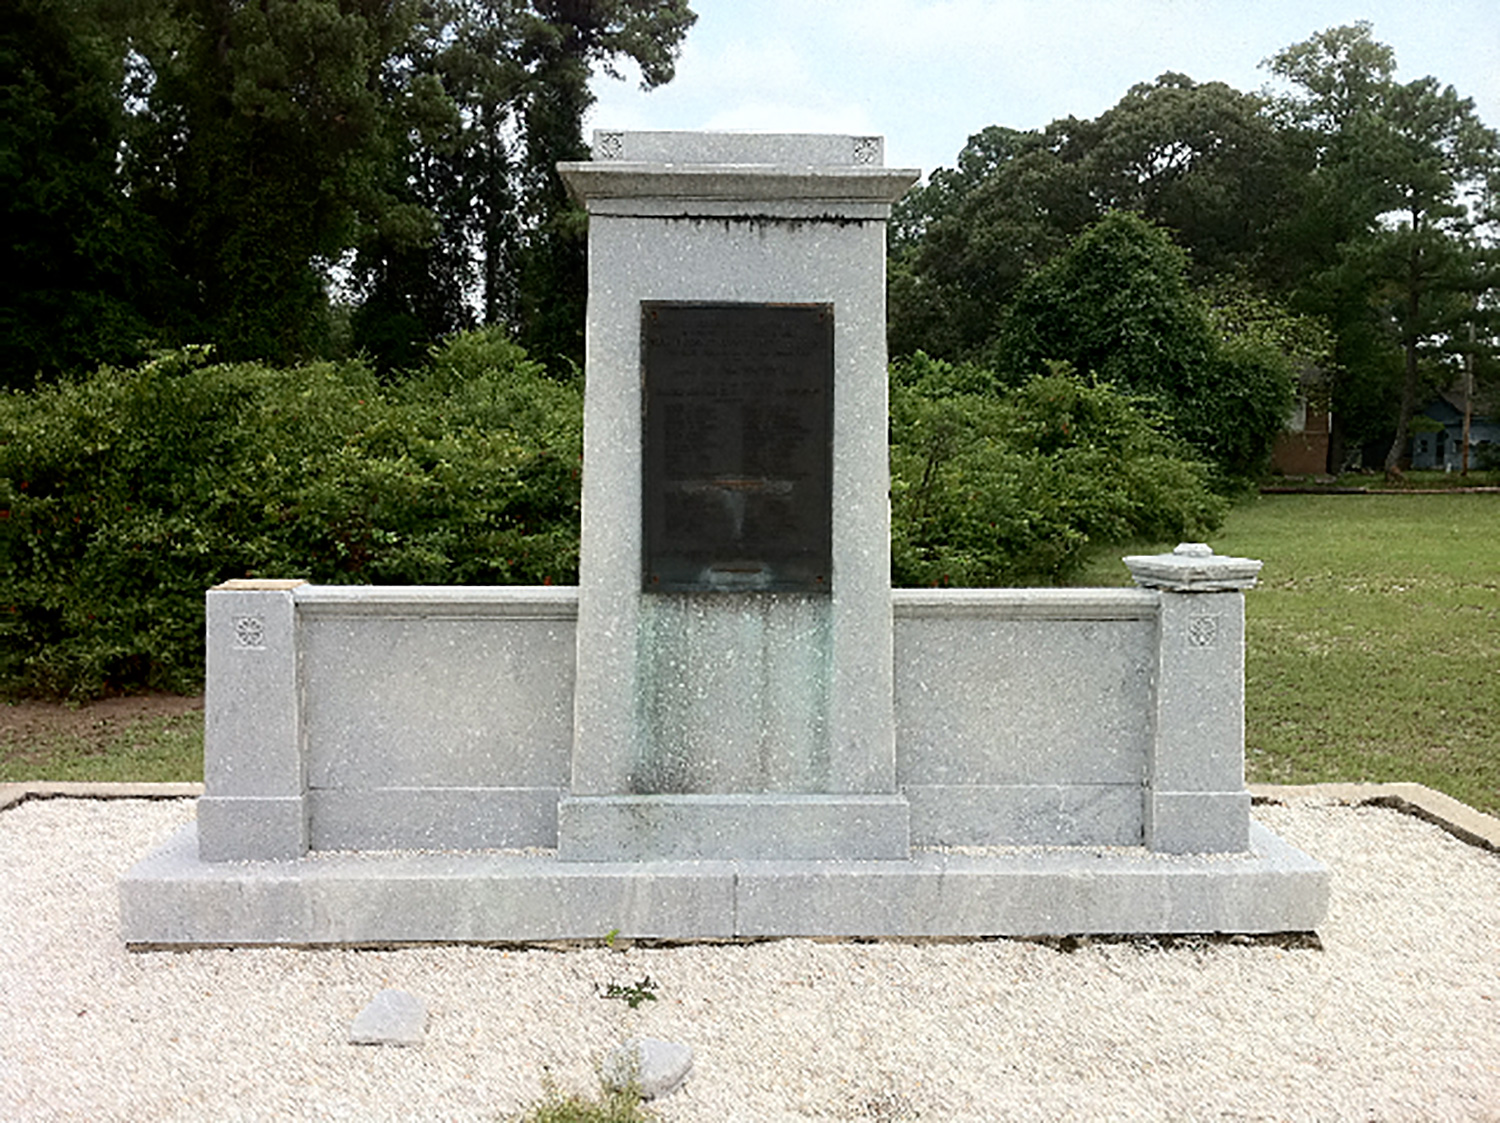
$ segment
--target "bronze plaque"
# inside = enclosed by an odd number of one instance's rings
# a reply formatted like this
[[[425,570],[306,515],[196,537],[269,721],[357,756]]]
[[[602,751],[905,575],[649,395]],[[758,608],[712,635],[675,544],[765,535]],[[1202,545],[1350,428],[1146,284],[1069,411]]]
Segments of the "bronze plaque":
[[[644,424],[644,588],[651,592],[829,591],[831,587],[831,509],[833,370],[833,311],[831,305],[643,302]]]

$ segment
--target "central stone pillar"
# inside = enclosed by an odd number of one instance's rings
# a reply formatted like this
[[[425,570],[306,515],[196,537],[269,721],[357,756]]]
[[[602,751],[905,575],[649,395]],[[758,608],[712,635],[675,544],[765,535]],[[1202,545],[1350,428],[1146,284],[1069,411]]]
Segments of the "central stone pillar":
[[[559,806],[559,855],[566,860],[642,860],[656,858],[906,858],[907,803],[896,791],[890,586],[884,264],[888,210],[918,174],[884,168],[879,137],[600,132],[591,161],[559,166],[565,181],[589,211],[589,292],[577,674],[571,790]]]

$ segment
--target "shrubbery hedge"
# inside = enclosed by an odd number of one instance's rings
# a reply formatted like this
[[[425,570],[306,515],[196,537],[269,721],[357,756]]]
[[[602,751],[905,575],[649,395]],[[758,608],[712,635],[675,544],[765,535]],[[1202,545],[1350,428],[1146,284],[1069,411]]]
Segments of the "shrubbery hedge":
[[[204,352],[177,352],[132,370],[103,369],[88,377],[0,399],[0,691],[61,697],[150,688],[189,691],[202,686],[204,589],[234,576],[299,577],[322,583],[569,583],[576,581],[581,449],[581,381],[557,382],[497,332],[458,336],[432,353],[424,369],[385,383],[359,362],[282,369],[209,363]],[[1074,574],[1090,544],[1136,536],[1200,537],[1223,517],[1224,504],[1207,486],[1208,471],[1124,396],[1057,371],[1014,389],[999,389],[990,371],[917,357],[892,369],[893,579],[900,585],[1050,584]]]
[[[1061,583],[1074,575],[1085,562],[1089,545],[1140,537],[1201,538],[1222,522],[1228,503],[1210,489],[1210,469],[1130,398],[1107,385],[1086,385],[1062,364],[1016,388],[998,387],[992,372],[979,366],[947,364],[919,354],[893,367],[891,393],[893,581],[901,586],[987,586]]]
[[[11,692],[74,696],[144,688],[191,690],[202,684],[203,590],[232,576],[301,577],[324,583],[564,583],[576,581],[582,386],[556,382],[499,333],[459,335],[432,353],[426,367],[399,382],[381,383],[363,363],[317,364],[283,370],[253,364],[211,365],[203,351],[177,352],[132,370],[103,369],[88,377],[0,398],[0,683]]]

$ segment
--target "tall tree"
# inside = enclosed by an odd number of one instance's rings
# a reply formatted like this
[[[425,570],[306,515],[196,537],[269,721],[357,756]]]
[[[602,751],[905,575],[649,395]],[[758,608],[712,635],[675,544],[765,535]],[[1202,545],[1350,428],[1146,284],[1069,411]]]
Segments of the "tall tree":
[[[13,385],[73,367],[137,357],[147,345],[212,342],[222,356],[287,362],[326,349],[332,327],[328,291],[352,278],[363,301],[351,321],[356,340],[387,367],[412,365],[436,338],[479,321],[502,324],[545,357],[581,357],[584,217],[570,208],[553,164],[586,154],[580,128],[592,72],[633,62],[647,88],[667,81],[692,14],[685,0],[13,0],[0,8],[0,211],[13,235],[0,288],[0,380]]]
[[[418,347],[468,317],[509,325],[523,344],[544,361],[581,361],[584,287],[584,216],[570,205],[554,164],[587,156],[581,121],[593,98],[587,84],[595,68],[614,74],[627,61],[634,64],[646,89],[671,80],[682,38],[696,18],[683,0],[450,0],[436,10],[417,66],[440,82],[457,109],[456,126],[437,143],[413,137],[393,170],[393,192],[425,206],[437,219],[439,234],[415,253],[377,233],[362,246],[359,267],[371,294],[363,321],[367,334],[379,318],[369,314],[384,291],[398,289],[414,306],[407,317]],[[398,283],[391,276],[406,255],[405,274]]]
[[[897,355],[917,350],[959,359],[984,350],[994,338],[1000,315],[1013,290],[1027,274],[1061,252],[1082,229],[1114,209],[1130,210],[1171,228],[1200,276],[1226,269],[1258,271],[1263,232],[1295,189],[1296,166],[1262,100],[1219,83],[1200,84],[1171,73],[1132,88],[1118,104],[1094,120],[1062,119],[1033,134],[993,128],[972,137],[954,170],[942,169],[898,208],[891,292],[891,348]]]
[[[895,204],[888,229],[891,252],[899,255],[915,249],[923,236],[937,222],[954,214],[966,197],[1005,165],[1036,146],[1039,134],[992,125],[969,137],[965,146],[958,154],[955,168],[935,168],[926,182],[914,188]]]
[[[1380,148],[1385,166],[1383,178],[1399,201],[1395,226],[1384,224],[1372,231],[1372,272],[1382,282],[1376,296],[1384,297],[1403,352],[1403,382],[1395,434],[1385,460],[1385,471],[1394,473],[1406,449],[1411,419],[1417,407],[1423,353],[1450,350],[1470,307],[1491,282],[1474,241],[1479,217],[1466,192],[1492,178],[1500,168],[1500,139],[1474,115],[1472,99],[1460,99],[1451,86],[1442,88],[1430,77],[1392,88]]]
[[[954,170],[941,169],[897,206],[894,218],[900,236],[890,270],[888,329],[890,350],[900,357],[920,350],[935,358],[966,359],[980,355],[993,340],[1008,299],[1027,274],[1063,250],[1071,237],[1100,216],[1097,205],[1088,195],[1086,178],[1077,166],[1063,161],[1042,133],[989,130],[971,137]]]
[[[398,204],[379,189],[394,133],[424,93],[401,63],[417,0],[163,0],[163,7],[135,45],[151,72],[134,160],[134,191],[172,236],[175,269],[185,281],[182,333],[212,339],[227,357],[259,357],[286,361],[318,350],[326,321],[326,277],[363,224],[390,223],[401,215]]]
[[[1074,154],[1087,171],[1091,193],[1102,209],[1132,210],[1173,231],[1174,239],[1191,253],[1193,269],[1199,277],[1227,270],[1248,271],[1258,264],[1263,231],[1275,220],[1295,188],[1297,170],[1261,96],[1238,92],[1222,82],[1197,83],[1183,74],[1169,73],[1131,88],[1119,102],[1092,122],[1079,122],[1057,132],[1068,137],[1061,153],[1068,159]]]
[[[10,0],[0,7],[0,225],[5,231],[6,262],[0,272],[0,386],[24,386],[75,367],[100,361],[123,362],[137,356],[150,329],[136,296],[150,281],[150,264],[157,254],[150,233],[121,184],[117,163],[125,133],[123,33],[119,24],[88,0]]]
[[[1388,425],[1395,430],[1384,459],[1387,472],[1395,472],[1406,448],[1410,419],[1418,406],[1425,360],[1455,346],[1459,322],[1491,283],[1480,246],[1489,238],[1481,205],[1500,168],[1500,140],[1474,113],[1473,102],[1428,76],[1405,84],[1395,81],[1395,52],[1374,40],[1368,21],[1324,31],[1275,55],[1266,65],[1297,89],[1280,103],[1283,117],[1301,133],[1312,164],[1301,208],[1283,230],[1293,235],[1286,257],[1297,274],[1293,282],[1303,306],[1328,314],[1338,335],[1341,365],[1335,385],[1334,416],[1343,425],[1376,386],[1388,386]]]
[[[1228,317],[1215,318],[1189,282],[1189,256],[1172,242],[1166,231],[1127,211],[1113,211],[1020,285],[992,351],[993,364],[1019,381],[1045,373],[1049,360],[1065,360],[1082,376],[1150,398],[1173,430],[1229,476],[1245,477],[1262,470],[1291,403],[1294,373],[1286,349],[1269,339],[1258,324],[1234,326]]]

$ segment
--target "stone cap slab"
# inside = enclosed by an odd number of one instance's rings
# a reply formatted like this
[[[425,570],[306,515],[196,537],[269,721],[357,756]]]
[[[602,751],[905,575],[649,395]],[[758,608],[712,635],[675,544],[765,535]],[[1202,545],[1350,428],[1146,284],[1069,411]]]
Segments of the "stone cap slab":
[[[1154,618],[1159,608],[1159,597],[1142,589],[1086,588],[944,588],[938,589],[902,588],[892,590],[893,611],[899,619],[923,618],[995,620],[1064,620],[1068,621],[1137,620]]]
[[[286,591],[298,588],[309,583],[304,579],[237,578],[233,578],[214,586],[212,590],[235,591]]]
[[[300,612],[318,616],[445,617],[498,617],[576,619],[578,608],[578,588],[574,586],[493,585],[438,586],[344,585],[303,585],[293,596]]]
[[[574,198],[582,203],[605,199],[662,199],[755,202],[818,201],[826,203],[891,204],[921,177],[919,169],[888,169],[883,166],[883,138],[827,134],[779,134],[687,132],[622,132],[595,130],[592,160],[560,163],[557,168]]]
[[[1178,592],[1207,593],[1249,589],[1253,587],[1263,564],[1260,560],[1217,555],[1206,543],[1181,543],[1170,554],[1125,556],[1124,560],[1138,586]]]

